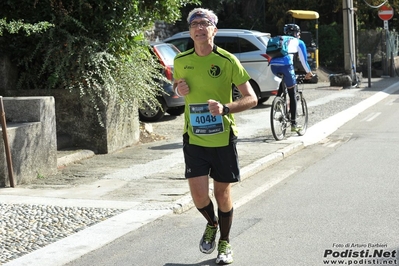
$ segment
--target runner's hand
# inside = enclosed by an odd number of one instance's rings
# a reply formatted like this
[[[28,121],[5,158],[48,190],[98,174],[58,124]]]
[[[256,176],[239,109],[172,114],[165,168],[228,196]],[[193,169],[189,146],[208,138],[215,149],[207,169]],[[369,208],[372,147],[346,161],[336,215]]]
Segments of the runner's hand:
[[[187,95],[189,92],[189,88],[186,82],[185,83],[185,79],[181,79],[177,81],[177,85],[175,89],[176,92],[177,90],[178,95],[183,96]]]
[[[208,107],[210,112],[213,116],[220,115],[223,113],[223,105],[219,102],[212,99],[209,99],[208,102]]]

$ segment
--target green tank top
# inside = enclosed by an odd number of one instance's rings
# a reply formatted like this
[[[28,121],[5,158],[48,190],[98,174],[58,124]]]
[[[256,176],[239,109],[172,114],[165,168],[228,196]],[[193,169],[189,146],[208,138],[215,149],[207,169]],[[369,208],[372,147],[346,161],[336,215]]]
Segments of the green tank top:
[[[206,147],[221,147],[229,145],[230,132],[232,129],[234,136],[238,133],[233,114],[229,114],[225,116],[212,116],[209,111],[207,101],[211,99],[218,101],[224,105],[232,101],[232,83],[239,85],[244,83],[250,79],[249,75],[235,56],[228,52],[214,45],[213,52],[206,56],[201,57],[196,54],[193,49],[188,50],[177,55],[174,61],[174,79],[179,79],[184,78],[190,89],[189,94],[185,96],[184,129],[184,133],[188,133],[190,144]]]

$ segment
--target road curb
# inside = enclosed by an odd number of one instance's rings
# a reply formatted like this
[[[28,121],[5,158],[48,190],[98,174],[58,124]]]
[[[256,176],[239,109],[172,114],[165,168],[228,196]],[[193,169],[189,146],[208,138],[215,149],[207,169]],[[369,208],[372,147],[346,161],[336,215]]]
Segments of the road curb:
[[[93,151],[89,150],[81,150],[75,151],[76,150],[72,151],[68,154],[61,156],[58,158],[57,159],[57,168],[60,169],[72,163],[79,161],[83,159],[86,159],[94,156],[95,154]],[[67,153],[69,152],[64,152]]]
[[[249,177],[263,170],[279,161],[280,161],[289,156],[304,148],[304,143],[302,142],[294,142],[283,148],[278,149],[277,151],[270,154],[258,160],[251,164],[246,166],[241,169],[241,180],[244,180]]]
[[[264,157],[246,166],[241,169],[241,182],[246,179],[262,171],[268,167],[299,151],[305,147],[303,142],[296,141],[283,148],[281,148],[275,152]],[[180,214],[194,207],[194,203],[193,202],[190,194],[187,194],[175,202],[172,208],[174,214]],[[213,189],[211,186],[210,190],[210,194],[213,195]],[[233,183],[233,186],[240,183]]]

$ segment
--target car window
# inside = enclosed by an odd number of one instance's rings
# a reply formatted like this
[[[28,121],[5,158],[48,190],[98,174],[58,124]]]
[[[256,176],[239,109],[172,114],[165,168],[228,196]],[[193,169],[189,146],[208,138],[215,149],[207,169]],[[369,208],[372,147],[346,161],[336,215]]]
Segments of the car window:
[[[215,36],[215,37],[214,41],[216,45],[222,48],[231,53],[240,53],[240,48],[237,37],[227,37]]]
[[[259,36],[258,38],[266,47],[268,42],[269,41],[269,37],[267,36]]]
[[[241,51],[239,52],[243,53],[246,52],[250,52],[259,50],[256,46],[247,40],[242,38],[238,38],[239,40],[239,46]]]
[[[157,53],[161,58],[165,65],[173,65],[173,63],[175,56],[180,52],[172,46],[168,45],[158,45],[154,48],[156,49]]]
[[[185,51],[194,47],[194,44],[192,39],[188,37],[189,38],[184,38],[172,40],[168,41],[168,42],[173,44],[181,51]]]

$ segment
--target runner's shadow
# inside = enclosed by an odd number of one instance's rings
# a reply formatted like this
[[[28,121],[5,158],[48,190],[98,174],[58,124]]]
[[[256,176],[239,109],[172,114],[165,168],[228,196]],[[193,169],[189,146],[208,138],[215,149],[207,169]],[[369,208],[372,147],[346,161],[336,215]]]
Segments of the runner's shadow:
[[[263,135],[265,136],[260,136],[245,138],[238,138],[238,143],[242,142],[243,143],[268,143],[273,142],[276,140],[270,135]]]
[[[178,149],[182,149],[182,146],[183,144],[179,142],[180,143],[173,143],[162,145],[149,147],[149,149],[154,150],[169,150]]]
[[[167,263],[163,265],[165,266],[211,266],[218,265],[215,263],[215,259],[210,259],[199,263],[189,264],[173,263]]]

